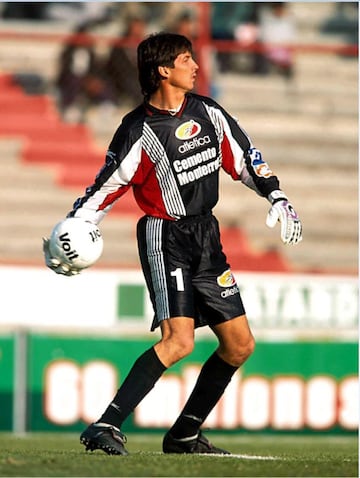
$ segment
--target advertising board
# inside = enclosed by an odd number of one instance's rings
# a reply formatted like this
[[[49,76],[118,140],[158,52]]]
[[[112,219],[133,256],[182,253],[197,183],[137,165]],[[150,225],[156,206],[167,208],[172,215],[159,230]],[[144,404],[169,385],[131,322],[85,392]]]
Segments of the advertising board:
[[[355,432],[358,422],[358,393],[357,346],[355,342],[334,343],[316,342],[261,342],[257,344],[256,352],[234,376],[224,395],[205,423],[205,427],[224,430],[269,431],[332,431]],[[27,349],[27,429],[34,431],[79,431],[87,423],[97,420],[114,395],[136,357],[153,344],[152,339],[136,337],[124,339],[120,337],[73,337],[42,334],[29,334]],[[201,337],[190,356],[168,370],[145,399],[139,404],[134,413],[124,424],[124,431],[163,429],[170,426],[178,415],[198,375],[201,365],[216,347],[216,341]]]
[[[66,431],[80,431],[86,423],[96,420],[113,396],[135,359],[159,338],[149,331],[153,313],[141,271],[135,270],[104,270],[95,268],[77,277],[57,276],[45,268],[0,266],[0,279],[6,286],[0,305],[0,430],[31,431],[61,430]],[[337,431],[354,433],[358,425],[358,282],[356,277],[235,272],[257,345],[255,353],[235,375],[218,405],[207,419],[205,426],[230,431]],[[208,329],[197,330],[196,346],[193,353],[167,371],[125,424],[129,431],[162,429],[169,427],[181,409],[203,363],[216,347],[214,336]]]

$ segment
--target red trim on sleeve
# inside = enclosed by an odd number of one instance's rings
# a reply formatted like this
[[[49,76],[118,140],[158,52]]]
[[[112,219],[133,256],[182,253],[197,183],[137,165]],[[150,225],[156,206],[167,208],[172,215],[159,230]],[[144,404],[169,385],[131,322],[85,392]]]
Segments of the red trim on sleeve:
[[[225,171],[235,180],[239,180],[241,178],[238,174],[235,169],[235,158],[228,139],[226,135],[224,135],[224,138],[221,145],[222,157],[222,166]]]
[[[107,195],[103,202],[99,205],[98,210],[98,211],[103,210],[107,207],[113,203],[127,192],[130,187],[130,185],[125,185],[127,186],[122,186],[116,191]]]

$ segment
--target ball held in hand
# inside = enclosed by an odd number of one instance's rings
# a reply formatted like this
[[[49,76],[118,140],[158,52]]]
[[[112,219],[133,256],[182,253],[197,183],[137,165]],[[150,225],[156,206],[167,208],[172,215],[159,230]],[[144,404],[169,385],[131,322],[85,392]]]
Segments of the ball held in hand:
[[[103,239],[99,228],[95,225],[81,218],[67,218],[55,225],[51,234],[49,242],[49,251],[52,257],[59,260],[60,263],[68,265],[72,269],[76,269],[81,270],[91,266],[100,258],[103,250]]]

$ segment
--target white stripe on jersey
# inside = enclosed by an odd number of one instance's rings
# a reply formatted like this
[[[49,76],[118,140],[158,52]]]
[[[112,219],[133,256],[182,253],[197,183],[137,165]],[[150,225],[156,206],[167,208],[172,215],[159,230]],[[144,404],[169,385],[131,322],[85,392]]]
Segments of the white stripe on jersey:
[[[210,118],[213,125],[214,125],[217,137],[219,144],[221,144],[223,140],[224,135],[223,124],[219,116],[219,110],[215,109],[215,108],[210,106],[205,103],[203,103],[204,106]]]
[[[143,132],[143,147],[150,159],[155,165],[155,169],[165,206],[168,214],[177,219],[186,215],[186,210],[177,185],[176,181],[169,163],[169,159],[163,146],[160,142],[156,135],[149,126],[145,122]]]
[[[109,181],[113,182],[122,186],[126,185],[131,181],[135,174],[138,168],[141,161],[141,139],[138,139],[133,145],[127,154],[121,162],[119,167],[112,176]]]
[[[155,296],[157,318],[159,321],[170,317],[169,308],[169,304],[164,257],[162,247],[162,234],[163,218],[147,217],[146,232],[147,256],[149,261]]]
[[[236,141],[231,132],[231,130],[227,120],[220,110],[203,103],[213,124],[215,128],[218,139],[220,144],[222,143],[225,133],[230,143],[231,149],[233,153],[234,161],[234,166],[236,171],[240,176],[243,171],[245,165],[244,156],[244,152],[237,141]],[[244,135],[248,137],[246,133],[242,129]]]
[[[115,193],[131,181],[137,170],[141,160],[141,141],[140,139],[133,144],[133,145],[118,167],[108,179],[102,184],[101,188],[88,197],[82,206],[76,210],[75,217],[81,217],[93,223],[98,224],[105,216],[108,211],[113,207],[114,203],[111,204],[103,210],[98,210],[99,206],[107,199],[108,195]],[[115,154],[108,151],[106,155]]]

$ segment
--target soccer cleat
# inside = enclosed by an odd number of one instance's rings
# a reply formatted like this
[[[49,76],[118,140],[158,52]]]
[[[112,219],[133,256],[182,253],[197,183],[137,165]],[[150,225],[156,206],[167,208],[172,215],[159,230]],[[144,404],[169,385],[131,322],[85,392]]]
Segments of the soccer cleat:
[[[126,437],[121,431],[112,425],[101,423],[93,423],[80,435],[80,443],[86,446],[86,451],[92,451],[99,449],[110,455],[128,455],[128,452],[123,445],[126,443]]]
[[[196,454],[213,454],[230,455],[231,453],[227,451],[220,448],[216,447],[204,436],[203,436],[201,431],[199,431],[198,435],[194,437],[179,439],[174,438],[169,432],[166,433],[163,440],[163,453],[176,453],[183,454],[181,453]]]

